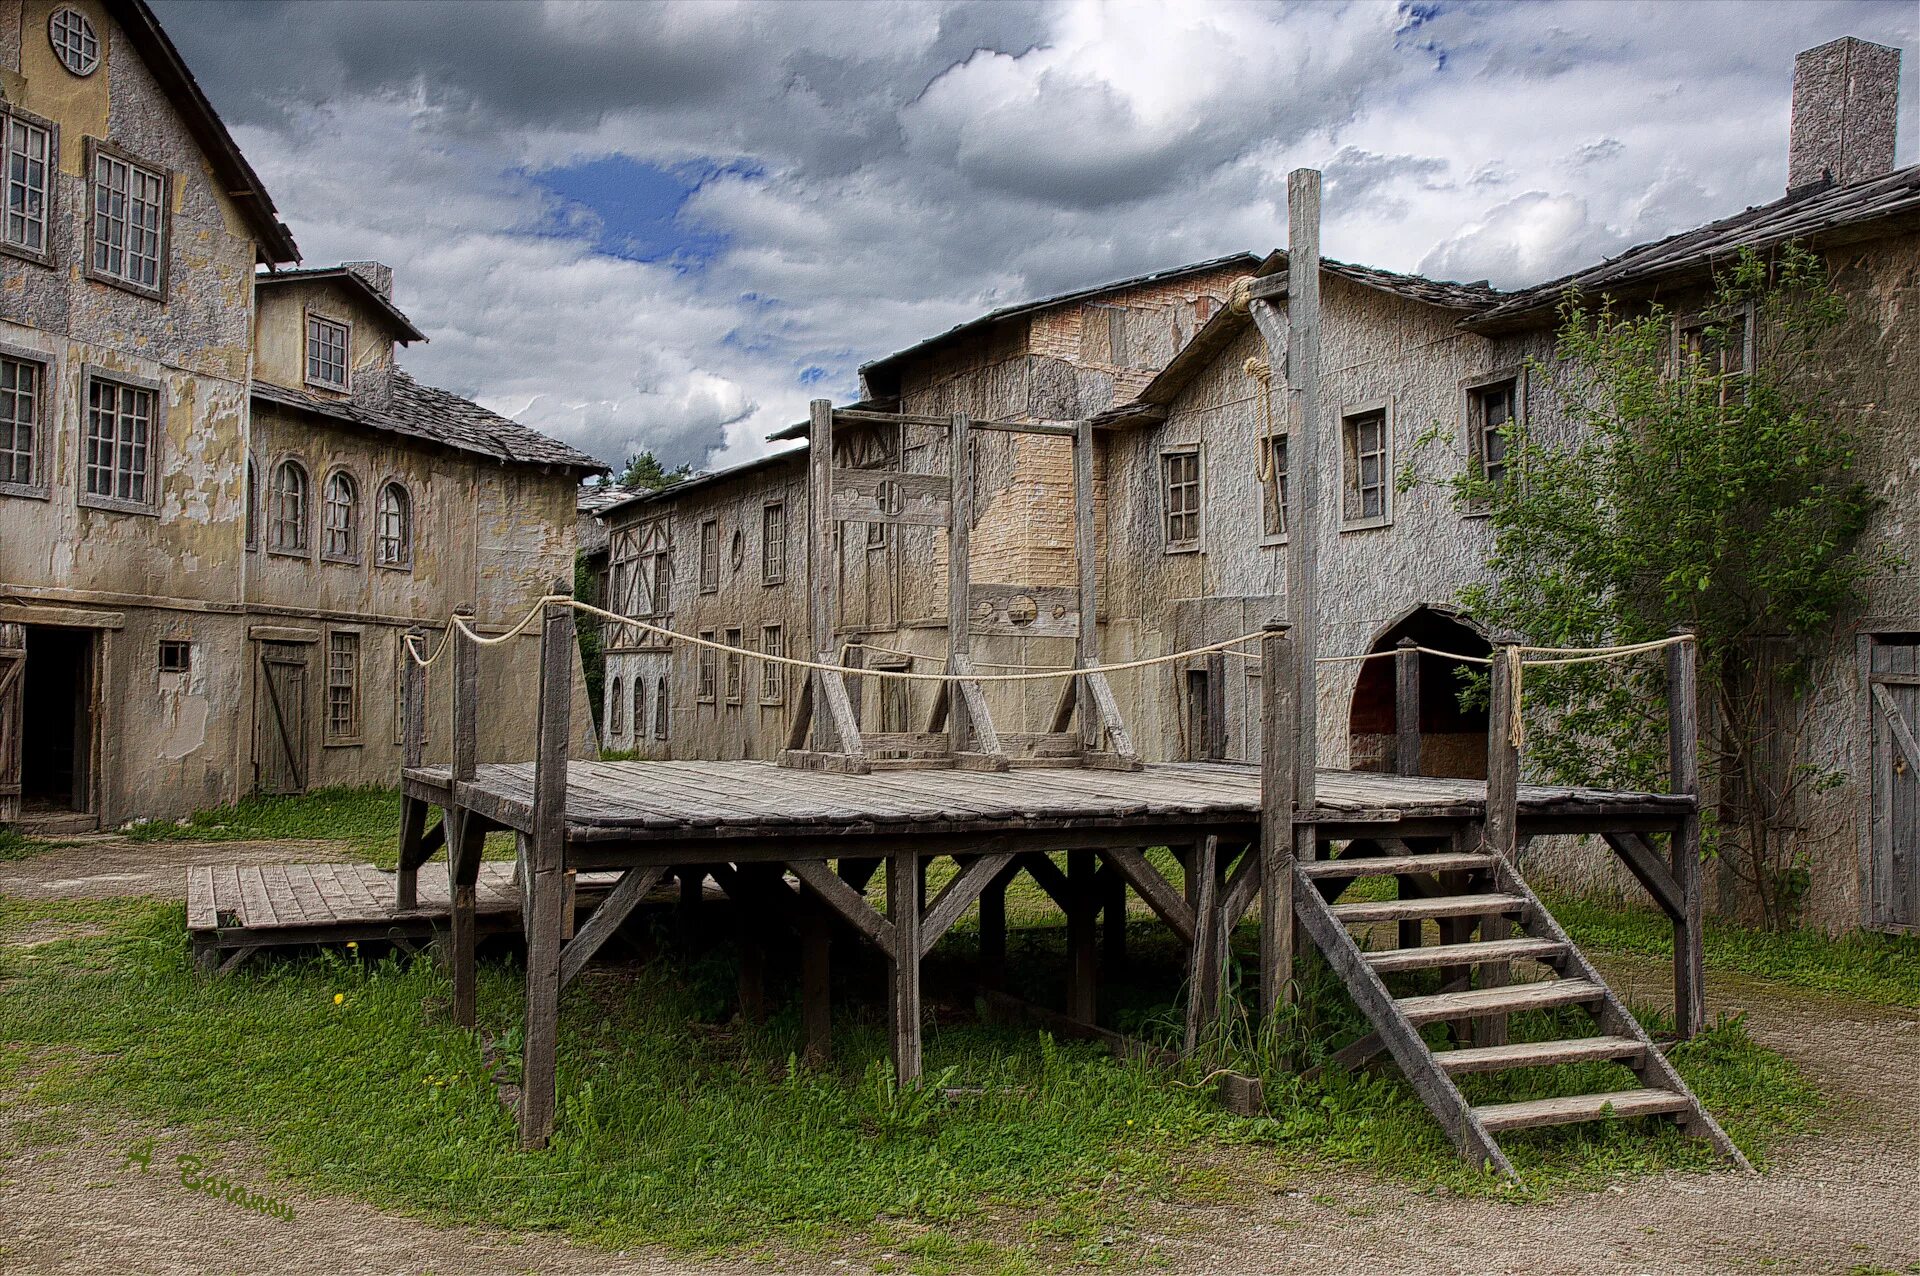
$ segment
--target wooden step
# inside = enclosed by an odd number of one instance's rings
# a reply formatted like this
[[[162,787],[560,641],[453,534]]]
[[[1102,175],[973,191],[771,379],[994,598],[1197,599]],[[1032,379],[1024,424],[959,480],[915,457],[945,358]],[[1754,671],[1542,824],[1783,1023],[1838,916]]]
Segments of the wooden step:
[[[1346,925],[1393,921],[1481,915],[1514,914],[1523,911],[1526,901],[1518,895],[1499,893],[1449,896],[1421,899],[1333,904],[1331,911],[1337,920]]]
[[[1686,1094],[1654,1089],[1637,1089],[1608,1093],[1571,1096],[1521,1102],[1485,1105],[1472,1110],[1489,1132],[1583,1122],[1602,1119],[1610,1115],[1623,1118],[1690,1112],[1694,1104]]]
[[[1481,1017],[1601,1001],[1606,993],[1600,985],[1585,980],[1563,979],[1395,999],[1402,1014],[1415,1025],[1446,1020]]]
[[[1570,945],[1548,940],[1523,937],[1513,939],[1382,950],[1363,954],[1368,964],[1380,973],[1531,959],[1545,961],[1564,955]]]
[[[1490,855],[1477,853],[1434,853],[1391,856],[1361,856],[1304,862],[1299,865],[1301,873],[1311,878],[1395,875],[1405,873],[1437,874],[1441,872],[1468,871],[1492,867],[1493,859]]]
[[[1616,1060],[1626,1063],[1636,1063],[1645,1056],[1646,1044],[1628,1037],[1599,1036],[1595,1037],[1531,1042],[1433,1052],[1436,1062],[1450,1074],[1504,1070],[1511,1068],[1547,1066],[1564,1063]]]

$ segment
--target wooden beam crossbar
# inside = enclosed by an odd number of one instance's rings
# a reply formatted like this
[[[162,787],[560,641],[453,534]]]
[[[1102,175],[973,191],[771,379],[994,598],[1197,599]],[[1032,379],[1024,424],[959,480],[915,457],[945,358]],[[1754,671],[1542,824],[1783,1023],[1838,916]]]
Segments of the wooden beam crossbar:
[[[1683,922],[1686,918],[1686,905],[1679,886],[1669,869],[1648,840],[1638,832],[1603,833],[1603,838],[1671,920]]]
[[[1015,858],[1011,852],[981,856],[965,866],[945,887],[927,910],[921,920],[920,939],[920,954],[924,957],[997,876]]]
[[[852,927],[857,934],[889,957],[895,953],[897,945],[895,927],[889,919],[871,906],[863,894],[821,860],[795,860],[788,864],[789,870],[812,890],[818,899]]]
[[[1155,913],[1186,945],[1193,942],[1195,920],[1193,911],[1181,894],[1175,890],[1162,873],[1135,848],[1114,846],[1104,852],[1108,865],[1135,890]]]
[[[629,917],[634,909],[667,874],[666,865],[628,869],[607,897],[598,905],[589,919],[563,947],[560,956],[560,984],[562,988],[572,981],[605,943]]]

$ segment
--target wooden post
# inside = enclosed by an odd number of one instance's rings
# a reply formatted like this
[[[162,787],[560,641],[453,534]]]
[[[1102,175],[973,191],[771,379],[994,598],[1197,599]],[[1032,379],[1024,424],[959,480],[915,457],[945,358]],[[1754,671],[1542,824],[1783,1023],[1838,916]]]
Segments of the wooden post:
[[[1416,776],[1421,773],[1419,713],[1420,696],[1419,652],[1417,643],[1409,637],[1400,641],[1395,652],[1395,698],[1396,714],[1395,768],[1397,775]]]
[[[971,650],[971,599],[970,544],[973,496],[972,467],[973,438],[970,418],[963,414],[953,415],[949,432],[949,527],[948,532],[949,588],[948,615],[948,673],[959,672]],[[952,684],[945,685],[950,752],[957,753],[972,750],[973,731],[967,698]]]
[[[395,875],[397,912],[417,908],[417,881],[420,862],[426,857],[421,850],[428,804],[404,794],[404,771],[421,767],[424,756],[425,718],[424,669],[414,656],[423,649],[424,629],[415,624],[403,636],[401,679],[403,754],[403,788],[401,819],[400,848]]]
[[[831,1053],[831,914],[829,906],[811,887],[803,887],[799,920],[800,942],[803,1061],[808,1067],[819,1068],[827,1066]]]
[[[838,557],[835,519],[831,508],[834,443],[833,410],[831,400],[819,399],[810,402],[808,595],[811,644],[818,662],[837,663],[834,637],[836,626]],[[813,686],[812,705],[815,749],[834,747],[837,736],[821,671],[808,670]]]
[[[1696,641],[1675,644],[1667,648],[1670,777],[1672,792],[1691,795],[1696,805],[1672,834],[1670,869],[1682,898],[1684,919],[1674,924],[1674,1004],[1677,1029],[1682,1038],[1691,1038],[1704,1028],[1706,1019],[1704,977],[1702,874],[1700,870],[1701,852],[1698,686],[1698,645]],[[1676,635],[1693,633],[1690,629],[1675,629]]]
[[[1288,485],[1299,514],[1290,520],[1288,544],[1288,588],[1294,680],[1294,807],[1301,812],[1317,808],[1317,544],[1324,495],[1320,483],[1320,237],[1321,173],[1309,168],[1289,173],[1288,345],[1277,353],[1297,392],[1299,414],[1290,420]]]
[[[450,943],[455,1023],[470,1028],[476,1024],[477,869],[484,838],[461,801],[460,786],[473,780],[477,767],[478,670],[476,645],[456,623],[449,632],[453,679],[453,716],[449,800],[442,817],[447,826],[450,911]],[[475,614],[472,604],[462,604],[453,611],[457,620],[473,621]]]
[[[1077,421],[1073,440],[1074,526],[1079,618],[1075,644],[1075,664],[1083,669],[1100,664],[1097,625],[1097,564],[1093,494],[1093,427],[1090,417]],[[1076,677],[1077,712],[1082,748],[1090,752],[1105,746],[1101,717],[1090,681]]]
[[[1184,1051],[1191,1056],[1218,1019],[1222,971],[1226,949],[1219,887],[1218,838],[1210,833],[1192,850],[1189,873],[1195,884],[1194,925],[1189,964],[1189,991],[1185,1020]]]
[[[1294,720],[1300,709],[1294,697],[1298,686],[1292,666],[1299,657],[1287,625],[1269,621],[1262,638],[1261,837],[1259,848],[1261,877],[1260,1014],[1271,1015],[1282,1003],[1291,1004],[1293,992],[1294,913],[1292,899],[1297,832],[1294,825],[1297,757],[1292,751],[1299,738]]]
[[[1016,865],[1010,865],[985,886],[979,900],[979,944],[980,982],[985,988],[1000,989],[1005,983],[1007,948],[1006,892],[1012,877],[1018,870]]]
[[[890,1046],[896,1081],[901,1087],[918,1083],[922,1070],[920,965],[921,915],[918,905],[918,884],[917,855],[911,851],[894,852],[887,861],[887,912],[896,943],[890,957],[891,984],[890,1009]]]
[[[1511,864],[1518,854],[1517,797],[1520,757],[1516,739],[1521,710],[1517,685],[1521,654],[1513,635],[1498,636],[1492,650],[1487,773],[1483,839],[1485,847]],[[1483,1046],[1503,1045],[1508,1041],[1508,1019],[1503,1015],[1477,1019],[1476,1041]],[[1481,938],[1494,942],[1510,937],[1512,923],[1503,915],[1488,915],[1480,920]],[[1491,963],[1481,967],[1481,987],[1503,986],[1511,981],[1511,963]]]
[[[552,601],[544,609],[540,651],[540,671],[530,848],[530,912],[526,940],[526,1000],[521,1111],[521,1140],[524,1148],[544,1147],[553,1129],[556,1098],[557,1030],[562,911],[565,900],[566,817],[575,626],[570,606]],[[570,582],[563,577],[554,583],[553,594],[570,594]]]
[[[735,872],[736,894],[732,901],[737,957],[737,991],[740,1021],[748,1025],[760,1025],[766,1021],[766,1000],[767,930],[773,919],[767,911],[763,894],[766,884],[757,865],[740,865]]]
[[[426,670],[415,658],[415,654],[426,649],[426,630],[416,625],[409,628],[405,637],[407,652],[402,664],[403,676],[403,715],[404,765],[409,769],[423,765],[426,729]]]
[[[1110,977],[1118,975],[1125,968],[1127,957],[1128,888],[1126,878],[1109,862],[1103,873],[1105,888],[1102,906],[1102,921],[1103,963]]]
[[[1094,876],[1097,867],[1096,852],[1092,850],[1072,850],[1067,853],[1068,880],[1067,943],[1069,963],[1066,1012],[1069,1018],[1092,1024],[1097,1017],[1097,953],[1094,929],[1099,903],[1095,893]]]

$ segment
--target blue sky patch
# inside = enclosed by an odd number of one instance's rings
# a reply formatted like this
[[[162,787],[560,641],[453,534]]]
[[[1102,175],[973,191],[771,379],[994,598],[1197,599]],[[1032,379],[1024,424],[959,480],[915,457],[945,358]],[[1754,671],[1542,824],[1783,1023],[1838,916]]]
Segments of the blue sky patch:
[[[682,216],[687,199],[706,182],[724,174],[754,176],[752,169],[700,163],[663,167],[617,155],[527,174],[528,178],[566,203],[566,209],[553,217],[544,229],[549,234],[577,234],[583,211],[597,228],[594,247],[600,253],[640,262],[669,262],[681,270],[698,270],[713,260],[727,246],[728,236],[703,229]]]

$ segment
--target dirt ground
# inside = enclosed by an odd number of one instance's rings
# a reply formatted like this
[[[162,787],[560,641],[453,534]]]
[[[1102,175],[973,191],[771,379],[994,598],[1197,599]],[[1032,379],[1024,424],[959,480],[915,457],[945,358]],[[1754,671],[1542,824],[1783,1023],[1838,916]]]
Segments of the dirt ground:
[[[1265,1192],[1219,1205],[1152,1210],[1139,1234],[1179,1272],[1658,1273],[1920,1271],[1920,1016],[1740,977],[1710,978],[1711,1008],[1748,1011],[1753,1034],[1813,1076],[1832,1099],[1816,1134],[1780,1149],[1766,1174],[1660,1175],[1535,1206],[1466,1199],[1342,1175],[1301,1175]],[[661,1251],[611,1253],[544,1235],[521,1236],[477,1227],[440,1227],[347,1200],[284,1193],[290,1221],[185,1189],[173,1159],[179,1153],[220,1154],[161,1131],[147,1173],[128,1165],[124,1142],[98,1139],[0,1162],[0,1273],[285,1273],[289,1276],[404,1273],[694,1273],[766,1270],[768,1261],[717,1262]],[[139,845],[101,840],[0,866],[0,894],[20,897],[180,894],[184,862],[338,859],[327,843]],[[1625,994],[1657,1000],[1668,975],[1652,963],[1605,963]],[[887,1264],[890,1254],[775,1260],[774,1268],[855,1273]],[[208,1171],[261,1192],[267,1181],[242,1151],[230,1150]]]

